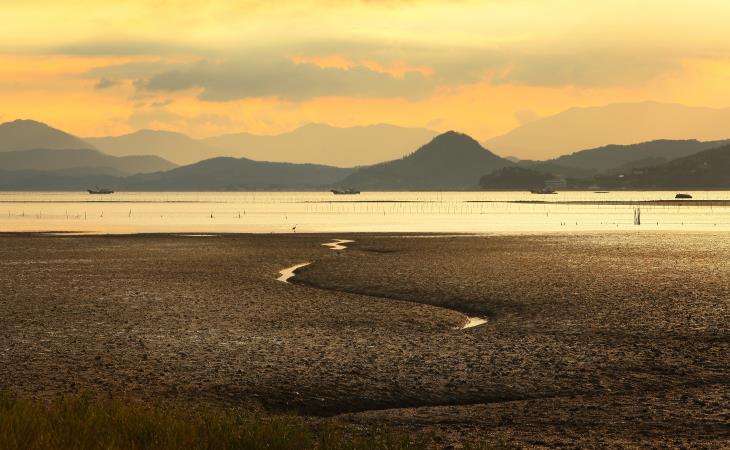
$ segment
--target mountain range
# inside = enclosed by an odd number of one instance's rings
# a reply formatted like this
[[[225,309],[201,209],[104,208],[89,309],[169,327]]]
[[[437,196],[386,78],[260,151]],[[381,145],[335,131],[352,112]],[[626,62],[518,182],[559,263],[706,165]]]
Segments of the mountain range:
[[[126,156],[138,154],[153,154],[178,164],[189,164],[213,157],[224,155],[224,152],[200,142],[181,133],[157,130],[140,130],[129,134],[111,137],[85,138],[84,140],[105,153],[116,156]]]
[[[355,170],[321,165],[253,161],[245,158],[217,157],[173,169],[169,171],[150,174],[141,174],[119,180],[115,184],[118,188],[126,190],[157,191],[210,191],[233,190],[325,190],[331,185],[351,174]]]
[[[500,157],[483,148],[478,142],[465,134],[450,131],[436,137],[416,151],[400,159],[362,168],[336,184],[343,187],[353,187],[370,190],[472,190],[477,188],[479,179],[482,175],[504,167],[515,165],[510,161]]]
[[[260,161],[251,158],[209,155],[228,152],[217,147],[236,148],[238,142],[261,140],[263,148],[275,141],[287,143],[283,148],[294,146],[300,137],[304,143],[318,135],[331,136],[317,146],[299,154],[302,160],[330,154],[335,158],[357,146],[347,144],[347,135],[361,141],[367,136],[397,134],[405,141],[422,139],[432,133],[424,129],[408,129],[383,125],[342,129],[327,126],[311,125],[280,136],[266,137],[245,134],[227,135],[198,141],[179,133],[145,130],[119,137],[84,140],[42,123],[29,120],[20,120],[0,125],[0,190],[82,190],[95,185],[121,190],[316,190],[335,188],[352,188],[366,190],[478,190],[480,181],[488,188],[521,189],[558,177],[567,179],[573,188],[600,186],[627,188],[682,184],[674,176],[694,177],[694,173],[718,173],[729,168],[721,156],[730,149],[730,140],[703,141],[695,140],[658,140],[628,145],[608,145],[575,152],[544,161],[500,157],[467,135],[451,131],[399,149],[398,156],[375,164],[345,168],[324,164]],[[702,161],[702,170],[691,165],[692,157],[715,148],[725,149]],[[202,160],[180,166],[160,157],[160,154]],[[724,183],[722,176],[714,174],[711,186]],[[358,146],[383,147],[373,142],[363,141]],[[684,170],[678,161],[686,161],[689,172]],[[324,147],[341,150],[323,152]],[[337,142],[342,146],[327,147]],[[278,151],[270,146],[271,154]]]
[[[241,156],[256,160],[284,162],[325,164],[341,167],[351,167],[369,165],[399,158],[403,155],[404,149],[412,149],[424,144],[439,133],[423,128],[407,128],[384,124],[344,128],[339,128],[321,124],[308,124],[290,132],[274,136],[264,136],[245,133],[231,134],[203,139],[203,143],[220,149],[233,156]]]
[[[637,178],[632,184],[633,187],[643,186],[648,187],[669,187],[678,186],[684,188],[697,188],[724,189],[730,187],[730,144],[722,147],[705,150],[692,155],[677,159],[662,165],[632,172],[632,176]]]
[[[155,130],[141,130],[127,135],[84,139],[88,143],[109,155],[154,154],[178,164],[188,164],[216,156],[244,157],[255,160],[283,162],[310,163],[347,167],[370,165],[400,158],[409,149],[418,148],[439,133],[425,128],[407,128],[384,124],[357,127],[339,128],[322,124],[309,124],[283,134],[267,136],[248,133],[238,133],[195,139],[180,133]],[[609,104],[605,106],[574,108],[526,123],[503,135],[491,138],[482,142],[483,146],[498,155],[521,160],[541,160],[554,159],[586,149],[595,149],[611,145],[624,145],[661,140],[686,140],[715,141],[728,138],[727,123],[730,123],[730,108],[712,108],[653,102]]]
[[[57,129],[51,127],[46,124],[32,120],[24,120],[21,119],[0,124],[0,152],[34,149],[93,149],[93,146],[79,138]]]
[[[80,174],[103,174],[121,176],[170,170],[177,166],[157,156],[146,155],[118,157],[107,155],[92,149],[47,149],[47,148],[0,152],[0,168],[7,171],[29,170],[42,171],[51,171]]]
[[[482,145],[501,155],[509,155],[521,159],[542,160],[556,157],[584,149],[595,148],[611,144],[630,144],[661,139],[676,140],[698,139],[703,140],[721,140],[729,137],[730,108],[720,109],[651,102],[620,103],[597,107],[579,108],[572,108],[557,114],[527,123],[503,135],[486,140]]]
[[[670,161],[659,165],[635,169],[625,174],[615,175],[604,175],[582,180],[574,180],[573,184],[575,188],[581,188],[591,184],[611,189],[730,189],[730,144],[724,146],[701,151],[697,153]]]
[[[597,171],[614,171],[618,169],[630,169],[636,167],[643,167],[651,165],[658,165],[668,161],[690,155],[708,149],[720,147],[729,144],[730,140],[710,141],[686,140],[657,140],[631,145],[610,145],[581,151],[550,160],[545,163]]]
[[[154,154],[179,164],[190,164],[209,158],[220,156],[242,157],[262,161],[321,164],[342,167],[352,167],[372,164],[401,157],[404,149],[415,148],[433,138],[438,133],[422,128],[407,128],[383,124],[360,127],[339,128],[320,124],[310,124],[280,135],[267,136],[244,133],[229,134],[197,140],[180,133],[156,130],[142,130],[129,134],[113,137],[89,138],[84,139],[107,154],[119,156],[138,154]]]
[[[730,144],[730,140],[713,141],[681,140],[658,140],[629,145],[610,145],[597,148],[584,150],[545,161],[518,160],[517,164],[521,167],[566,178],[585,178],[600,174],[608,174],[628,172],[635,168],[654,166],[708,149],[719,147]]]

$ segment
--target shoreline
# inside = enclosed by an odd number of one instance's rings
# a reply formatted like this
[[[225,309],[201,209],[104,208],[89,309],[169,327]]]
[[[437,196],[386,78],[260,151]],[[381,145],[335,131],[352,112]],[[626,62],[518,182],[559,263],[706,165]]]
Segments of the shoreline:
[[[0,236],[13,237],[118,237],[218,237],[270,236],[291,237],[299,236],[307,237],[339,235],[353,237],[399,237],[413,239],[448,238],[531,236],[594,236],[624,234],[679,234],[708,234],[727,233],[726,229],[669,229],[657,228],[649,222],[638,226],[627,224],[625,228],[593,229],[499,230],[480,232],[466,231],[462,232],[442,231],[427,232],[419,231],[406,232],[392,231],[290,231],[274,232],[270,231],[254,232],[250,231],[240,232],[194,231],[189,232],[167,231],[150,231],[130,232],[126,231],[112,232],[63,230],[16,231],[8,230],[0,230]]]

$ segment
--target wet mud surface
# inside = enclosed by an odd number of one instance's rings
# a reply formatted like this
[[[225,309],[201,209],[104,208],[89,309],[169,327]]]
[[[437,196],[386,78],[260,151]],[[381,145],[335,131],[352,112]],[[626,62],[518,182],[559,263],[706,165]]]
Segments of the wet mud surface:
[[[0,235],[0,388],[39,398],[84,390],[146,401],[169,400],[302,413],[359,427],[382,423],[415,433],[434,433],[444,444],[467,439],[526,446],[728,445],[730,429],[730,238],[720,233],[619,233],[611,234],[451,237],[411,237],[380,235],[240,235],[186,237],[166,235],[104,236]],[[305,262],[288,284],[276,280],[281,269]],[[466,315],[488,318],[487,324],[461,330]],[[335,251],[321,245],[334,239],[350,239],[346,249]]]

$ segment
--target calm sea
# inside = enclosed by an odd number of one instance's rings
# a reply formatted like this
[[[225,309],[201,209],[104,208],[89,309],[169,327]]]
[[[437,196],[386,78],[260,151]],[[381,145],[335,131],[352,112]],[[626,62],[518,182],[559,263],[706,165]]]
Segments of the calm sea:
[[[718,200],[713,204],[625,204],[629,202],[673,200],[676,192],[653,192],[567,192],[554,195],[537,195],[524,192],[370,192],[357,195],[334,195],[328,192],[183,192],[125,192],[106,195],[60,192],[0,192],[0,231],[56,231],[122,233],[157,232],[192,233],[253,232],[259,233],[304,232],[517,232],[639,230],[730,230],[730,207],[721,203],[730,199],[730,191],[691,192],[695,200]],[[633,224],[636,207],[641,209],[641,226]]]

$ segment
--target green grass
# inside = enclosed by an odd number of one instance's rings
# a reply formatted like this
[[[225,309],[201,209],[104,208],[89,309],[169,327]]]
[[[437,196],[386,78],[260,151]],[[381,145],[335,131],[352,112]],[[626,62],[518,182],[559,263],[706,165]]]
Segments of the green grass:
[[[31,401],[6,393],[0,393],[0,449],[9,450],[132,449],[271,449],[333,449],[362,449],[403,450],[428,447],[424,442],[413,441],[410,436],[377,429],[355,434],[334,426],[310,427],[299,416],[271,416],[233,410],[207,408],[192,410],[180,405],[164,405],[153,407],[116,400],[99,400],[88,395],[61,397],[51,401]]]

